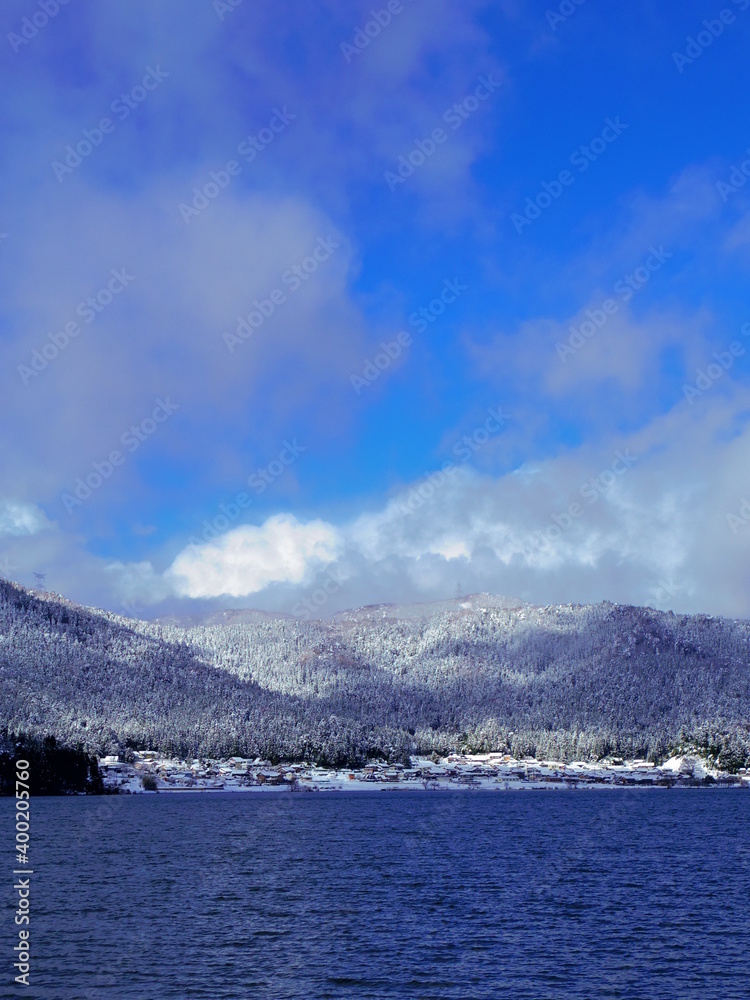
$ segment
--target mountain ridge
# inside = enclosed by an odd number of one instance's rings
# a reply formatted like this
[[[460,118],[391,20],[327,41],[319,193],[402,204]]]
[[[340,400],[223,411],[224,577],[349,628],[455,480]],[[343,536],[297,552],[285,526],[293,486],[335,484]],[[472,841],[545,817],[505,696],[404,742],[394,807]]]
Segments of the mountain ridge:
[[[727,758],[731,767],[744,765],[750,753],[750,621],[681,614],[615,604],[539,606],[483,594],[425,605],[373,605],[308,622],[242,608],[219,623],[177,625],[131,619],[0,581],[0,726],[37,735],[53,735],[63,743],[99,753],[148,748],[189,756],[239,753],[267,758],[357,762],[376,755],[392,758],[461,748],[511,751],[517,756],[537,752],[552,758],[594,757],[609,752],[654,758],[673,746],[691,741]]]

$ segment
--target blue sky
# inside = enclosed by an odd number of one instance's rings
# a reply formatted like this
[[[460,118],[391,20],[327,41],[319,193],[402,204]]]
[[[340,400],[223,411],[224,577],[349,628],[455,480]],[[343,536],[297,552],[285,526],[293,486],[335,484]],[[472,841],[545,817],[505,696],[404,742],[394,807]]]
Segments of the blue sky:
[[[154,0],[117,4],[50,0],[2,7],[2,187],[0,194],[0,332],[3,477],[0,486],[0,573],[31,586],[34,572],[47,572],[47,585],[75,600],[145,616],[228,604],[321,616],[360,603],[435,599],[484,589],[547,604],[603,599],[746,617],[750,527],[748,307],[750,127],[739,93],[750,33],[750,0],[694,9],[640,1],[624,6],[498,2],[291,3]]]

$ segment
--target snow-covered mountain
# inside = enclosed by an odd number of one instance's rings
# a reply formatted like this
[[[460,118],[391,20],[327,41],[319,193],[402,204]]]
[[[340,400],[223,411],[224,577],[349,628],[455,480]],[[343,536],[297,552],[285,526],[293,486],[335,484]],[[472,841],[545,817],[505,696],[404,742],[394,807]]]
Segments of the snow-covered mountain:
[[[393,756],[464,747],[570,759],[614,753],[661,756],[672,746],[691,741],[721,755],[724,766],[741,766],[750,754],[750,622],[669,613],[617,605],[539,607],[484,594],[428,605],[366,607],[312,622],[248,611],[224,612],[178,624],[138,622],[0,581],[0,725],[15,732],[46,733],[97,752],[121,752],[129,746],[188,756],[232,754],[353,763],[375,753]]]

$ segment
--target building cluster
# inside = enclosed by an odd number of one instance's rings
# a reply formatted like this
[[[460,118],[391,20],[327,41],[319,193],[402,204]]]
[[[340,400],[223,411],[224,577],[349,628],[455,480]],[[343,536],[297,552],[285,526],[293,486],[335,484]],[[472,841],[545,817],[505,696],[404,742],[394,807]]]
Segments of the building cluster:
[[[436,790],[460,787],[501,789],[558,787],[579,788],[595,785],[622,786],[686,786],[729,785],[750,787],[750,775],[744,767],[737,776],[714,770],[697,757],[686,755],[671,758],[660,766],[645,760],[624,760],[612,757],[598,762],[572,762],[542,761],[531,758],[516,759],[507,754],[494,753],[477,755],[452,753],[446,757],[412,758],[409,765],[373,761],[361,768],[327,769],[307,762],[274,765],[268,760],[246,758],[175,760],[153,751],[134,752],[132,761],[126,762],[113,755],[100,759],[105,786],[110,791],[124,792],[159,791],[227,791],[285,789],[292,791],[367,790],[375,787]]]

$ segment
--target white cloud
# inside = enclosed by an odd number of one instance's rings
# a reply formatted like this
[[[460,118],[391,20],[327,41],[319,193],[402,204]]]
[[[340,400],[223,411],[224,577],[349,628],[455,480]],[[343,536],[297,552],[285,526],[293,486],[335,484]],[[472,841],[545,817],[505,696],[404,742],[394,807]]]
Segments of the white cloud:
[[[172,589],[170,582],[164,576],[157,573],[149,561],[125,564],[120,561],[107,565],[105,570],[114,581],[115,590],[123,603],[123,607],[141,600],[151,603],[156,603],[171,595]]]
[[[0,285],[16,333],[1,344],[4,402],[24,417],[0,435],[8,476],[23,480],[35,494],[66,517],[59,495],[120,443],[122,433],[149,413],[155,398],[168,392],[180,407],[179,417],[149,443],[149,455],[160,449],[168,462],[196,447],[196,429],[210,423],[226,448],[204,447],[201,462],[218,480],[237,459],[226,459],[243,435],[238,430],[252,406],[255,414],[252,446],[261,454],[271,449],[310,401],[327,392],[328,408],[316,408],[311,433],[334,420],[351,401],[349,377],[366,353],[362,319],[346,290],[354,251],[344,236],[335,236],[336,248],[297,289],[288,272],[335,232],[327,215],[302,198],[263,196],[239,189],[226,191],[187,227],[178,215],[176,202],[191,195],[192,173],[141,190],[138,197],[77,187],[60,204],[59,192],[40,194],[34,210],[38,224],[44,219],[45,241],[34,240],[31,215],[18,238]],[[89,325],[77,315],[78,304],[106,285],[112,268],[125,270],[134,279]],[[273,291],[286,297],[264,324],[230,353],[224,339],[254,308],[255,299],[265,304]],[[28,369],[34,356],[69,322],[78,320],[80,332],[25,385],[17,367]],[[131,497],[138,489],[140,455],[116,474],[120,489]]]
[[[13,536],[32,535],[49,528],[54,527],[44,513],[36,505],[6,500],[0,502],[0,535],[9,535]]]
[[[463,466],[413,512],[405,513],[412,490],[392,498],[382,510],[359,518],[348,532],[350,544],[366,556],[372,579],[393,566],[427,597],[451,594],[459,576],[464,588],[518,595],[539,603],[611,599],[636,604],[654,603],[679,610],[747,616],[750,581],[746,567],[750,537],[750,434],[748,393],[728,380],[691,406],[683,402],[639,432],[596,448],[585,446],[501,477],[484,476]]]
[[[484,345],[475,344],[470,347],[478,374],[493,381],[508,381],[511,373],[516,383],[520,374],[530,392],[544,392],[546,397],[566,399],[575,392],[579,414],[591,410],[592,419],[601,424],[603,417],[599,393],[604,386],[609,393],[611,415],[627,408],[632,411],[634,393],[641,393],[644,399],[659,390],[660,358],[667,349],[675,350],[688,361],[698,363],[709,341],[705,336],[713,318],[704,309],[687,316],[677,310],[652,310],[637,316],[623,297],[607,289],[595,293],[583,308],[565,320],[545,318],[524,322],[511,334],[503,330]],[[605,302],[616,310],[613,315],[606,315],[602,307]]]
[[[324,613],[368,602],[437,599],[453,595],[459,582],[464,592],[486,591],[519,597],[541,604],[607,600],[747,617],[750,592],[747,559],[750,546],[750,393],[728,382],[691,406],[684,402],[628,438],[609,441],[600,448],[582,447],[495,478],[463,464],[450,475],[428,477],[390,497],[380,508],[337,526],[319,519],[302,524],[290,513],[275,515],[259,526],[239,526],[209,544],[185,547],[163,575],[146,563],[113,566],[120,579],[119,593],[153,603],[166,598],[237,598],[255,595],[255,606],[287,611],[317,586],[316,576],[329,568],[338,582]]]
[[[207,598],[227,595],[236,597],[254,594],[275,583],[300,584],[308,578],[312,571],[335,560],[341,551],[339,534],[333,526],[320,520],[302,523],[291,515],[280,514],[270,518],[261,526],[245,525],[228,532],[215,541],[202,545],[190,545],[179,554],[166,574],[173,582],[177,595],[195,598]]]

